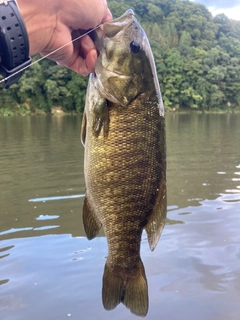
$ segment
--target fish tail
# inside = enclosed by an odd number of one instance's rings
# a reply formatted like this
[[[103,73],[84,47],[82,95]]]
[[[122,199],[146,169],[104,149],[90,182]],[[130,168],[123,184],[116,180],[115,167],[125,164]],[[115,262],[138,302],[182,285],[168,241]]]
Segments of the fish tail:
[[[112,310],[121,302],[134,314],[140,316],[145,317],[148,311],[148,288],[147,281],[143,264],[140,259],[138,268],[135,272],[128,275],[125,271],[124,273],[118,272],[114,272],[112,268],[106,263],[104,271],[103,280],[102,297],[103,305],[106,310]]]

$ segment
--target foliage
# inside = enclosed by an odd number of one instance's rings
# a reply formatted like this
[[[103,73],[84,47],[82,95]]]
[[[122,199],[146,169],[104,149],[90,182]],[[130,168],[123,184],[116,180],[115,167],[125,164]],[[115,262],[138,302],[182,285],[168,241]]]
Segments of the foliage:
[[[24,114],[45,112],[43,113],[51,113],[52,108],[55,106],[59,106],[66,112],[83,112],[85,100],[85,96],[87,85],[87,79],[63,67],[58,66],[55,62],[46,59],[32,65],[25,73],[18,83],[14,84],[8,89],[2,89],[0,97],[0,114],[9,115],[16,113]],[[33,60],[35,61],[40,58],[37,56]]]
[[[120,16],[126,9],[131,8],[135,11],[136,16],[148,35],[152,47],[164,102],[166,108],[178,108],[208,110],[215,109],[233,109],[240,106],[240,22],[229,19],[223,14],[213,17],[205,6],[188,0],[120,0],[116,1],[108,0],[109,5],[114,17]],[[0,96],[0,114],[25,113],[32,113],[40,110],[50,114],[53,106],[61,106],[65,112],[83,112],[87,83],[87,79],[65,68],[57,66],[54,62],[46,59],[28,69],[20,81],[7,90],[3,89]]]

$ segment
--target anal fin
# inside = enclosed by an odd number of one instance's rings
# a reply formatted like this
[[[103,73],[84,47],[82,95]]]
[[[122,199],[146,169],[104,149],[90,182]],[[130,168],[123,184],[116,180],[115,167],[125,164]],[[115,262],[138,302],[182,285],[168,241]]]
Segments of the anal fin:
[[[164,180],[160,186],[157,198],[151,214],[148,219],[148,221],[145,227],[144,227],[146,231],[150,248],[153,252],[158,242],[165,224],[167,209],[166,188],[166,184]]]
[[[86,196],[84,200],[83,209],[83,224],[86,235],[89,240],[90,240],[96,237],[100,230],[102,225],[95,212],[87,196]]]

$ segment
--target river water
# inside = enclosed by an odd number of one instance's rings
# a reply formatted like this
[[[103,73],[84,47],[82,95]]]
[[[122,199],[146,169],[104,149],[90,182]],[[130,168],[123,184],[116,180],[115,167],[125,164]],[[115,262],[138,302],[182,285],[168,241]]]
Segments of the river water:
[[[47,320],[82,319],[86,320],[99,319],[138,319],[121,304],[114,311],[104,311],[101,300],[102,275],[107,253],[106,240],[103,233],[91,242],[87,240],[82,227],[81,214],[83,200],[82,196],[85,191],[83,173],[83,150],[79,137],[81,122],[80,116],[47,117],[0,117],[0,320]],[[145,319],[184,320],[240,320],[240,115],[228,114],[205,115],[191,114],[168,114],[166,118],[167,132],[167,141],[168,219],[159,243],[154,252],[150,251],[144,234],[142,242],[141,253],[149,284],[149,312]]]

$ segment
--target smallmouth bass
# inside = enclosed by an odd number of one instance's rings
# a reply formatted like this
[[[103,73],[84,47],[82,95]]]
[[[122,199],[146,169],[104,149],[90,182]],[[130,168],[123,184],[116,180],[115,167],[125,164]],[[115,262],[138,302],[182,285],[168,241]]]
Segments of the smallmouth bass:
[[[84,158],[84,170],[86,186],[86,195],[83,207],[83,224],[88,239],[93,239],[103,227],[108,242],[108,255],[104,271],[103,279],[102,298],[105,309],[109,310],[113,309],[121,302],[133,313],[140,316],[145,316],[148,311],[148,287],[144,267],[140,257],[140,246],[143,229],[146,230],[150,249],[154,250],[165,224],[166,212],[166,158],[164,109],[157,77],[153,56],[146,34],[137,21],[132,10],[128,10],[119,18],[104,24],[102,28],[95,31],[95,43],[100,53],[97,62],[95,73],[90,75],[82,126],[82,142],[85,147]]]

